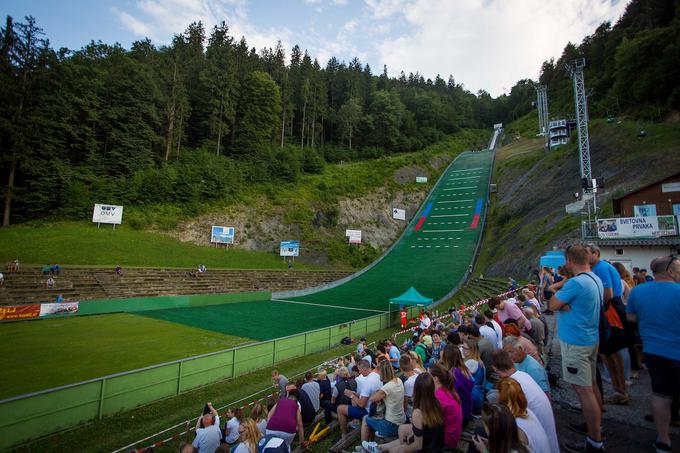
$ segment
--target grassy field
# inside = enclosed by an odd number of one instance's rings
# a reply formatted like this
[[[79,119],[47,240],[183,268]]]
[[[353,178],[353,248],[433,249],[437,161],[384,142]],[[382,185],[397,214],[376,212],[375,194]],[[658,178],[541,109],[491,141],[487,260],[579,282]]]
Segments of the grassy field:
[[[115,231],[109,226],[98,229],[93,223],[79,222],[35,223],[0,229],[0,263],[19,257],[23,263],[30,264],[58,263],[62,265],[125,266],[150,267],[194,267],[199,263],[203,263],[209,268],[286,269],[286,265],[277,254],[233,249],[203,247],[179,241],[160,234],[135,230],[124,225],[117,227]],[[313,266],[302,263],[296,263],[297,269],[313,269]]]
[[[98,451],[111,451],[190,418],[193,423],[207,401],[212,401],[215,407],[220,407],[272,385],[270,369],[264,369],[241,377],[235,380],[229,380],[207,386],[170,398],[164,399],[134,410],[117,414],[93,421],[81,427],[54,435],[22,446],[22,451],[27,452]],[[356,349],[356,345],[336,347],[329,351],[309,355],[286,362],[277,367],[282,373],[290,378],[318,365],[327,359],[351,352]],[[369,342],[389,337],[396,330],[392,327],[366,336]],[[176,452],[180,441],[175,441],[154,450],[158,452]],[[148,441],[136,447],[146,446],[156,441],[170,436],[184,430],[180,429]]]
[[[54,387],[208,352],[225,349],[252,341],[247,338],[237,337],[147,317],[128,314],[109,314],[102,315],[7,323],[0,324],[0,342],[6,352],[0,372],[0,399],[16,395]]]

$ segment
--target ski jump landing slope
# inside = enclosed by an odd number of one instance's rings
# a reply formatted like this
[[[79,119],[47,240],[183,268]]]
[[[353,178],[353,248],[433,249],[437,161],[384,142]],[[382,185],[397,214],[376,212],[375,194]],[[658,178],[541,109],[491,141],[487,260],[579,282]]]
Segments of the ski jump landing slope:
[[[311,289],[298,292],[275,293],[271,299],[340,307],[387,311],[389,298],[398,296],[413,285],[421,294],[436,301],[444,297],[463,280],[471,264],[483,229],[486,213],[489,185],[495,151],[486,150],[475,152],[464,152],[453,161],[441,177],[397,243],[378,261],[366,269],[357,273],[338,285],[327,289]]]

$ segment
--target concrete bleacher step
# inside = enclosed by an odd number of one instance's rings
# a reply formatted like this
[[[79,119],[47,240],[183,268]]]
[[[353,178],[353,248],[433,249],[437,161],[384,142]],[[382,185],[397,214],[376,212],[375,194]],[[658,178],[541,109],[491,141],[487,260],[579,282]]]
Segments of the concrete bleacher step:
[[[50,290],[44,289],[44,282],[47,278],[41,271],[41,267],[31,266],[24,266],[19,274],[6,274],[5,285],[0,292],[0,305],[48,302],[53,301],[59,293],[67,300],[78,300],[137,297],[168,295],[216,293],[230,293],[246,291],[271,291],[300,289],[334,281],[345,277],[350,273],[341,271],[319,271],[227,270],[210,270],[206,273],[194,278],[189,276],[190,269],[134,268],[124,269],[122,277],[117,275],[110,269],[71,267],[65,268],[55,277],[56,287]]]

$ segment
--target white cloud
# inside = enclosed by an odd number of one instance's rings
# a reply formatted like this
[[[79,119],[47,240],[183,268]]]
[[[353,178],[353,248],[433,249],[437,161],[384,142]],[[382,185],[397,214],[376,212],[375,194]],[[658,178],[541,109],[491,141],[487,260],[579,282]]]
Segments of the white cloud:
[[[250,47],[254,47],[259,50],[264,47],[274,47],[279,39],[288,49],[292,34],[290,30],[284,27],[259,28],[248,20],[247,5],[247,0],[136,0],[134,3],[135,11],[123,11],[113,10],[120,20],[123,26],[139,37],[148,37],[155,41],[166,44],[170,42],[173,35],[182,32],[191,22],[202,21],[208,35],[213,26],[224,20],[229,27],[231,35],[238,39],[244,35]]]
[[[138,36],[146,36],[152,39],[156,38],[154,34],[150,28],[143,22],[139,20],[127,13],[123,11],[118,10],[115,8],[111,8],[111,11],[118,16],[123,26],[129,30],[134,34]]]
[[[350,20],[344,24],[343,29],[344,30],[351,33],[355,31],[357,27],[358,23],[357,20]]]
[[[333,0],[334,5],[343,6],[347,5],[348,1],[349,0]]]
[[[615,21],[625,9],[625,1],[614,3],[609,0],[524,0],[520,1],[474,0],[455,2],[432,0],[365,0],[376,24],[384,24],[386,19],[394,20],[401,18],[406,22],[408,31],[399,36],[386,38],[374,45],[380,65],[386,64],[392,73],[417,71],[427,77],[434,77],[438,72],[445,78],[450,74],[470,90],[484,89],[496,96],[522,78],[536,78],[543,60],[559,56],[567,42],[579,42],[605,20]]]

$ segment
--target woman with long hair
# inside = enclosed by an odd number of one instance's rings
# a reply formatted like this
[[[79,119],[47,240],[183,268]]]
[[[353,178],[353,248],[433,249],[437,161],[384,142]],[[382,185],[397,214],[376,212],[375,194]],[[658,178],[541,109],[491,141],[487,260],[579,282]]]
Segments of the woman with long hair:
[[[461,437],[463,417],[460,400],[455,390],[452,375],[441,364],[436,364],[428,369],[433,378],[435,387],[435,396],[439,402],[443,412],[445,432],[445,443],[448,448],[455,449]]]
[[[482,420],[486,437],[476,434],[472,438],[474,446],[479,452],[492,453],[530,453],[530,450],[519,440],[517,424],[515,418],[506,405],[502,404],[493,404],[485,406],[482,415]]]
[[[459,347],[451,344],[447,344],[444,349],[439,363],[447,370],[451,373],[454,379],[454,384],[455,390],[459,397],[461,402],[464,423],[468,421],[472,418],[472,390],[474,386],[474,382],[471,374],[464,362],[462,354]]]
[[[413,369],[416,374],[420,374],[424,372],[425,368],[422,359],[419,354],[413,351],[409,351],[408,354],[411,358],[413,363]]]
[[[262,435],[255,421],[251,419],[245,419],[239,426],[239,443],[233,451],[233,453],[258,453],[258,443],[262,436]]]
[[[497,385],[499,393],[499,402],[506,405],[514,416],[518,427],[518,433],[520,440],[529,446],[533,453],[550,453],[550,443],[547,435],[541,423],[533,412],[527,408],[527,399],[519,383],[511,378],[507,377],[500,380]]]
[[[428,373],[422,373],[416,379],[414,389],[414,409],[411,424],[400,425],[398,439],[386,444],[378,445],[374,442],[362,442],[363,448],[372,453],[381,451],[393,453],[408,453],[412,452],[431,453],[439,453],[446,449],[444,441],[444,419],[440,403],[435,396],[435,385],[433,377]]]
[[[268,412],[267,407],[258,401],[254,403],[250,413],[250,417],[256,424],[261,433],[264,435],[266,430],[267,420],[267,416]]]
[[[369,441],[373,440],[374,433],[378,431],[381,435],[390,437],[397,436],[399,426],[405,422],[406,418],[404,408],[404,396],[405,394],[403,382],[395,375],[394,370],[389,360],[384,360],[378,363],[380,378],[384,385],[371,396],[369,401],[374,404],[381,401],[385,402],[385,413],[384,418],[380,418],[368,416],[363,419],[361,426],[361,437],[362,441]]]
[[[554,282],[554,278],[553,273],[549,267],[543,267],[542,272],[541,284],[540,289],[540,293],[543,297],[543,300],[546,301],[552,297],[553,293],[550,289],[550,287]]]
[[[622,300],[624,304],[627,302],[628,296],[631,290],[635,285],[635,283],[631,275],[622,263],[618,262],[613,262],[612,264],[618,272],[622,283]]]
[[[479,415],[483,406],[485,394],[486,376],[486,370],[483,361],[482,361],[478,343],[479,339],[470,336],[467,340],[464,349],[465,364],[471,374],[474,384],[472,391],[472,411],[474,415]]]
[[[639,334],[637,322],[628,321],[626,333],[628,344],[628,352],[630,360],[630,377],[633,379],[638,379],[642,361],[641,342]],[[633,278],[623,264],[614,261],[613,265],[619,273],[622,285],[622,294],[621,298],[624,305],[626,305],[631,290],[635,285]]]
[[[225,434],[224,441],[231,445],[235,443],[238,439],[239,435],[239,429],[240,423],[244,420],[244,416],[243,409],[236,407],[228,410],[226,414],[229,419],[225,425]]]

